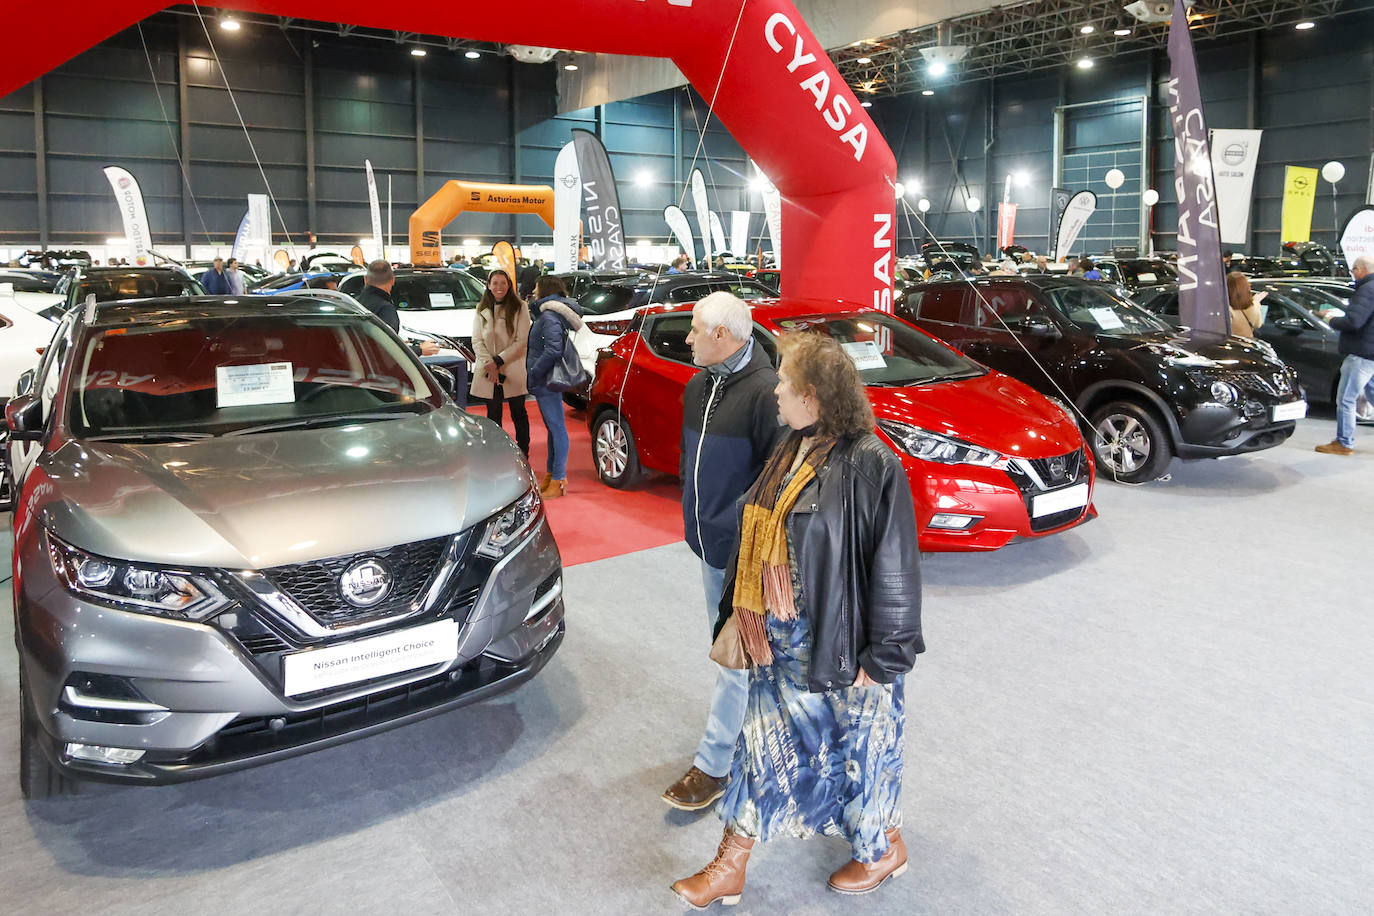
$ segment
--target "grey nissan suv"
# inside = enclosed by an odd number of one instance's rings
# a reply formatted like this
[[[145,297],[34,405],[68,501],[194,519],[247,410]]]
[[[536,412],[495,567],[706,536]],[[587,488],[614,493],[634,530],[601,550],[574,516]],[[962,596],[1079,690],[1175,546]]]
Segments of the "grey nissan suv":
[[[199,778],[299,754],[405,723],[513,688],[536,675],[564,636],[561,562],[533,476],[518,449],[496,425],[457,409],[442,389],[442,372],[430,373],[391,331],[345,295],[309,292],[272,297],[148,299],[83,305],[66,316],[36,370],[25,374],[5,409],[17,495],[13,523],[13,589],[21,707],[21,789],[29,799],[66,792],[82,779],[160,784]]]

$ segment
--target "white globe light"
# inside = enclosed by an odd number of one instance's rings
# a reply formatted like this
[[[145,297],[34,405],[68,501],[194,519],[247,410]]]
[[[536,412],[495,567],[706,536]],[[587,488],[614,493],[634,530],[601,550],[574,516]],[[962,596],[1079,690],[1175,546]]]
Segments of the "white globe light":
[[[917,207],[920,212],[925,213],[929,211],[932,203],[926,198],[921,198],[918,202]]]
[[[1147,189],[1142,195],[1142,199],[1145,205],[1151,208],[1159,202],[1159,193],[1154,189]]]
[[[1346,171],[1344,165],[1338,161],[1329,161],[1321,168],[1321,177],[1328,182],[1334,184],[1340,181],[1344,176]]]
[[[977,212],[982,206],[980,199],[976,197],[969,197],[966,202],[966,207],[970,213]]]
[[[1105,182],[1110,189],[1114,190],[1118,189],[1125,183],[1125,175],[1120,169],[1114,168],[1105,173]]]

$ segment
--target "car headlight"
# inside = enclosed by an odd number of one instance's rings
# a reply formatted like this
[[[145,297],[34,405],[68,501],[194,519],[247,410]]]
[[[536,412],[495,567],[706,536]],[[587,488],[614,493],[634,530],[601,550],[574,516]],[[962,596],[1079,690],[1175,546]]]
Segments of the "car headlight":
[[[1209,389],[1211,395],[1214,400],[1223,405],[1231,405],[1238,399],[1238,392],[1233,386],[1226,382],[1218,380],[1212,382]]]
[[[55,571],[65,587],[76,594],[113,607],[177,619],[196,621],[204,620],[227,604],[228,600],[207,578],[183,571],[101,557],[81,550],[48,533],[49,555]]]
[[[1160,356],[1167,365],[1190,368],[1217,368],[1221,365],[1210,358],[1194,353],[1171,344],[1148,344],[1148,349]]]
[[[1078,417],[1067,403],[1057,397],[1049,396],[1044,396],[1065,414],[1068,419],[1076,425],[1078,422]]]
[[[915,458],[943,464],[963,464],[996,468],[1007,468],[1009,459],[999,453],[909,424],[888,420],[880,420],[878,426],[902,448]]]
[[[489,521],[482,541],[476,550],[478,554],[492,558],[500,558],[513,546],[523,540],[526,535],[534,529],[543,516],[543,505],[538,489],[531,488],[519,499]]]

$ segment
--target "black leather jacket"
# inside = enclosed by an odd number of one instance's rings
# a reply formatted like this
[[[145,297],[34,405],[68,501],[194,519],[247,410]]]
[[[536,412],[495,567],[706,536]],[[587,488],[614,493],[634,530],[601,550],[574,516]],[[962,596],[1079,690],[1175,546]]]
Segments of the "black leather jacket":
[[[840,442],[816,476],[800,494],[787,521],[789,544],[801,582],[801,602],[811,630],[812,654],[807,686],[813,693],[852,686],[860,665],[878,683],[889,683],[913,667],[915,655],[924,651],[920,620],[921,596],[920,557],[912,494],[901,462],[873,433]],[[738,544],[726,574],[718,627],[733,613],[733,593]]]

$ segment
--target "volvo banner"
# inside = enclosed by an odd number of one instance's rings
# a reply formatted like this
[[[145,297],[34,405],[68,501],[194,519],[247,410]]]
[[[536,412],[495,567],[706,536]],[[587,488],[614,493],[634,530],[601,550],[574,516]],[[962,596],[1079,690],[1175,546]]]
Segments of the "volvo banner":
[[[370,209],[373,241],[376,253],[375,257],[379,259],[385,259],[384,238],[382,234],[380,209],[374,173],[369,159],[365,159],[365,168]]]
[[[1056,245],[1063,216],[1066,208],[1073,195],[1071,190],[1056,187],[1051,189],[1049,212],[1049,225],[1047,237],[1047,245],[1052,246]],[[1049,253],[1051,259],[1056,259],[1059,255],[1057,248],[1052,247]]]
[[[554,171],[554,266],[560,272],[577,269],[581,227],[581,197],[580,176],[574,143],[570,142],[562,147],[556,159]]]
[[[1367,256],[1374,257],[1374,205],[1366,205],[1355,212],[1346,222],[1340,241],[1341,248],[1348,265],[1353,266],[1356,259]]]
[[[1175,0],[1168,38],[1168,53],[1171,71],[1167,86],[1168,105],[1174,133],[1174,179],[1178,213],[1178,228],[1176,236],[1180,323],[1196,332],[1229,335],[1231,318],[1221,254],[1214,179],[1198,79],[1195,54],[1190,36],[1184,0]]]
[[[118,203],[123,223],[125,236],[132,250],[135,265],[145,266],[150,264],[151,233],[140,188],[136,179],[126,169],[110,166],[103,169]]]
[[[1220,226],[1220,240],[1223,244],[1244,246],[1248,244],[1253,184],[1257,163],[1262,131],[1246,129],[1212,129],[1210,133],[1211,156]]]
[[[677,205],[669,205],[664,211],[665,221],[683,252],[687,254],[695,267],[697,258],[694,240],[686,214]]]
[[[1309,167],[1287,166],[1285,170],[1284,191],[1281,218],[1281,243],[1310,241],[1312,218],[1317,185],[1318,169]]]
[[[1096,197],[1093,192],[1085,190],[1076,193],[1069,200],[1062,213],[1054,251],[1056,258],[1067,255],[1077,240],[1088,220],[1096,210]]]
[[[625,251],[621,211],[612,168],[605,147],[595,135],[583,129],[573,129],[573,136],[579,172],[581,195],[587,238],[588,258],[592,269],[619,269],[625,267]]]

